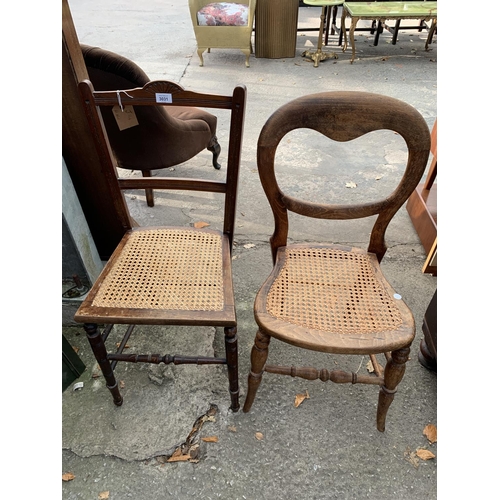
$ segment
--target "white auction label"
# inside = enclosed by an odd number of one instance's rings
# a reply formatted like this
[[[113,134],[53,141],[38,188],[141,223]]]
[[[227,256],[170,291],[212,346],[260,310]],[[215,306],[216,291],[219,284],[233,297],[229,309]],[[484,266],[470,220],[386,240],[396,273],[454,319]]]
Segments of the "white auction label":
[[[168,93],[156,93],[156,102],[159,103],[172,103],[172,94]]]

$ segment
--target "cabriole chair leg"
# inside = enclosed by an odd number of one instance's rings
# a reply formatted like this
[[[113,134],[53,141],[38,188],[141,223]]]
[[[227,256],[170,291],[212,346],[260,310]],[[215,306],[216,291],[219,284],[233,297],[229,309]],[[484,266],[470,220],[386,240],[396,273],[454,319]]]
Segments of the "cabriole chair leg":
[[[218,158],[220,154],[221,150],[220,144],[218,142],[217,137],[214,137],[212,143],[207,149],[212,152],[213,157],[212,160],[212,164],[214,168],[218,170],[222,168],[221,167],[220,163],[218,163]]]

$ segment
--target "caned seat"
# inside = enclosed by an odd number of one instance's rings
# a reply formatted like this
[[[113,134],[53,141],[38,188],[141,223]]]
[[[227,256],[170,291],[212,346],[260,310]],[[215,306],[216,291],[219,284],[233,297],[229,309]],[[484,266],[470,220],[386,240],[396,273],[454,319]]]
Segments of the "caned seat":
[[[278,250],[275,271],[263,287],[257,300],[258,321],[264,325],[271,325],[273,336],[301,347],[324,352],[355,354],[358,350],[362,355],[368,344],[373,351],[384,352],[395,347],[394,341],[402,347],[413,341],[412,317],[402,301],[394,298],[395,292],[384,278],[375,255],[359,249],[338,246],[290,245]],[[295,327],[292,337],[290,333],[290,327]]]
[[[251,355],[251,366],[244,412],[251,411],[264,372],[339,383],[366,383],[380,386],[377,419],[377,430],[384,431],[387,412],[403,374],[415,333],[414,319],[411,311],[384,276],[379,263],[386,252],[385,233],[389,222],[413,191],[426,168],[430,144],[429,130],[422,116],[410,105],[390,97],[362,92],[328,92],[301,97],[284,105],[271,115],[261,131],[257,147],[257,160],[260,178],[274,216],[275,228],[270,241],[274,267],[256,296],[254,314],[258,329]],[[312,129],[337,142],[347,142],[378,130],[388,130],[398,133],[404,140],[408,149],[408,159],[405,171],[398,186],[387,198],[360,204],[324,204],[301,200],[286,194],[278,184],[275,169],[276,149],[288,133],[301,128]],[[288,244],[289,212],[316,219],[347,220],[377,215],[371,234],[367,250],[328,242]],[[339,355],[369,355],[375,372],[365,375],[347,371],[270,365],[266,363],[271,336],[299,348]],[[375,355],[384,353],[387,362],[385,369]]]
[[[213,230],[189,228],[163,228],[135,228],[126,234],[89,296],[78,312],[79,319],[99,321],[103,317],[121,324],[124,320],[137,324],[163,322],[175,317],[179,321],[190,321],[194,312],[203,317],[207,323],[213,321],[219,324],[235,325],[236,319],[232,294],[231,284],[229,240],[227,236]]]
[[[104,182],[114,183],[121,189],[169,189],[187,191],[207,191],[224,197],[224,213],[220,230],[187,226],[129,227],[101,273],[75,315],[75,320],[82,323],[97,361],[100,366],[116,406],[123,402],[114,374],[116,362],[135,362],[176,364],[227,364],[232,411],[239,410],[239,395],[236,329],[237,325],[231,268],[237,189],[246,96],[245,86],[237,86],[230,96],[190,92],[172,82],[154,81],[136,89],[96,92],[89,81],[82,81],[79,86],[85,110],[100,156]],[[132,104],[136,107],[145,106],[199,106],[230,111],[230,125],[227,170],[224,180],[210,180],[157,177],[119,177],[115,159],[111,151],[100,109],[106,106],[124,106]],[[124,354],[123,349],[135,325],[172,325],[224,327],[226,357],[181,356],[168,354]],[[108,352],[105,343],[113,324],[130,325],[116,353]],[[97,325],[106,325],[102,333]]]

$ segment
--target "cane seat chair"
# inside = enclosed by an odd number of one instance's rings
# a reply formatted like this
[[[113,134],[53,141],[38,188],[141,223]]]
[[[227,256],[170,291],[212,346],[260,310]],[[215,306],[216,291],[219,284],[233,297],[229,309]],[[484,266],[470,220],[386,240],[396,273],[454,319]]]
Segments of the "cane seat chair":
[[[79,90],[96,147],[99,152],[104,181],[122,190],[148,188],[217,193],[224,197],[224,210],[221,230],[191,227],[129,227],[98,278],[76,313],[75,320],[83,324],[92,349],[116,405],[121,405],[123,400],[113,371],[117,363],[121,361],[174,364],[227,364],[232,411],[239,410],[239,397],[235,303],[232,284],[231,258],[235,219],[235,210],[246,97],[246,88],[238,85],[230,96],[198,93],[187,91],[175,83],[164,81],[151,81],[141,88],[122,91],[94,91],[91,81],[85,80],[79,84]],[[227,169],[224,181],[166,177],[119,177],[103,124],[100,108],[107,106],[169,106],[169,104],[185,107],[198,106],[230,111],[230,124]],[[224,327],[226,357],[206,357],[148,354],[122,354],[135,325],[178,325]],[[114,324],[130,325],[116,353],[108,352],[105,342]],[[106,326],[101,334],[100,325]]]
[[[245,65],[249,68],[249,59],[253,49],[251,40],[255,16],[256,0],[240,0],[236,2],[214,2],[210,0],[189,0],[189,6],[192,23],[197,43],[197,51],[200,61],[200,66],[204,66],[203,52],[210,52],[211,48],[232,49],[240,49],[245,55]]]
[[[251,367],[248,379],[248,390],[243,410],[250,411],[264,372],[301,377],[310,380],[374,384],[380,386],[377,419],[377,430],[384,431],[387,411],[403,375],[415,332],[414,318],[411,311],[385,278],[379,264],[386,252],[385,233],[389,222],[416,187],[426,167],[430,144],[429,130],[422,116],[412,106],[393,98],[362,92],[328,92],[301,97],[282,106],[266,122],[258,138],[257,157],[259,175],[274,216],[275,227],[270,243],[275,267],[258,292],[254,306],[254,315],[258,328],[251,354]],[[363,204],[322,204],[301,200],[288,195],[279,187],[275,170],[275,156],[279,143],[290,132],[301,128],[313,129],[334,141],[348,142],[376,130],[394,131],[405,140],[409,152],[406,169],[399,184],[387,198]],[[346,220],[377,215],[367,250],[334,244],[288,244],[289,212],[312,218]],[[271,337],[300,348],[332,354],[370,356],[375,371],[365,375],[339,370],[277,366],[266,364]],[[387,361],[385,369],[375,355],[383,353]]]
[[[103,108],[101,113],[105,124],[108,138],[118,166],[124,169],[142,171],[142,176],[151,177],[153,171],[172,167],[188,161],[207,148],[212,154],[212,166],[217,169],[222,168],[218,161],[221,149],[217,137],[217,117],[205,110],[195,107],[168,106],[170,107],[138,107],[133,109],[137,120],[123,125],[116,118],[111,107]],[[134,62],[123,56],[102,48],[80,44],[87,71],[95,90],[104,91],[142,87],[150,81],[148,75]],[[146,199],[148,206],[154,207],[154,190],[146,189]],[[146,164],[149,170],[142,170]]]

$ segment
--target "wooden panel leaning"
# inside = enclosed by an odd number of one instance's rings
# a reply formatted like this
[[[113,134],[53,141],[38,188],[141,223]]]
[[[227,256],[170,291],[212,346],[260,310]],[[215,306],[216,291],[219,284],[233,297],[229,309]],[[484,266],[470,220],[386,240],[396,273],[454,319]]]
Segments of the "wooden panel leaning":
[[[118,361],[185,364],[227,364],[232,411],[239,411],[239,399],[236,314],[232,280],[231,262],[239,171],[246,99],[246,86],[238,85],[230,96],[188,92],[177,84],[166,81],[153,81],[138,89],[95,92],[90,81],[85,80],[78,85],[90,128],[100,156],[103,181],[118,186],[120,190],[137,189],[204,191],[219,193],[225,198],[222,230],[188,227],[126,227],[127,231],[76,314],[75,321],[83,323],[91,346],[116,405],[121,405],[123,401],[113,372]],[[227,110],[231,114],[226,177],[224,181],[163,177],[120,178],[110,147],[100,111],[101,106],[192,106]],[[136,324],[145,325],[178,325],[224,327],[226,358],[148,354],[123,355],[125,345]],[[113,324],[131,324],[116,353],[108,352],[105,343]],[[97,326],[102,324],[108,325],[101,334]]]
[[[264,372],[342,383],[366,383],[380,386],[377,419],[377,429],[384,432],[387,411],[403,375],[415,332],[413,314],[385,278],[379,265],[386,251],[385,235],[388,224],[416,187],[426,168],[430,145],[429,130],[423,118],[412,106],[390,97],[362,92],[329,92],[304,96],[285,104],[270,117],[262,129],[257,145],[257,160],[260,179],[274,215],[275,227],[270,240],[274,268],[260,289],[255,300],[254,313],[258,328],[251,356],[251,370],[248,377],[248,390],[243,410],[247,413],[251,408]],[[394,131],[405,140],[408,152],[406,169],[397,187],[386,199],[356,205],[311,203],[288,196],[278,185],[275,173],[275,155],[279,143],[289,132],[302,128],[312,129],[335,141],[344,142],[351,141],[373,131],[384,130]],[[288,211],[312,218],[347,220],[377,215],[371,234],[367,250],[331,244],[288,244]],[[369,355],[374,367],[373,374],[362,375],[334,370],[272,366],[266,364],[271,336],[299,348],[335,354]],[[387,361],[385,369],[378,361],[375,355],[384,353]]]

